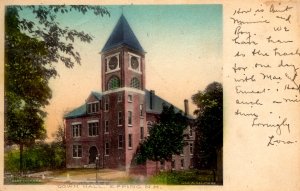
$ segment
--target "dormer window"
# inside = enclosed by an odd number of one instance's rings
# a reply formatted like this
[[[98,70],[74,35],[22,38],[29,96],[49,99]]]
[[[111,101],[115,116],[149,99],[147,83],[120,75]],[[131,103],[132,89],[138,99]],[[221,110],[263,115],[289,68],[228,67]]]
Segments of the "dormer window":
[[[88,103],[87,106],[87,112],[90,114],[99,112],[99,102],[91,102],[93,103]]]

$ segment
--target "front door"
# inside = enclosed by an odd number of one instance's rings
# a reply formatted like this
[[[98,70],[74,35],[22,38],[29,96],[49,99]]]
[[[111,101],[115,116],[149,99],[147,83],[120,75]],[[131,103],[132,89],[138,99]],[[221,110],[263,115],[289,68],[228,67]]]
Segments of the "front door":
[[[91,146],[93,147],[90,147],[89,152],[89,164],[95,164],[96,157],[98,154],[97,148],[95,146]]]

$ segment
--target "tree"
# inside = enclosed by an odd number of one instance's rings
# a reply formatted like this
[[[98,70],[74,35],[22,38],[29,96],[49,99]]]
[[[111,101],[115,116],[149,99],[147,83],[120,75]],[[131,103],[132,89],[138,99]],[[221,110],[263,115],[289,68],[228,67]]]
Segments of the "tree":
[[[194,153],[194,158],[193,156],[195,162],[194,166],[199,169],[204,168],[216,168],[216,151],[223,146],[223,91],[222,84],[217,82],[213,82],[206,87],[204,91],[200,91],[192,96],[193,103],[197,105],[198,109],[193,112],[197,115],[196,124],[196,137]]]
[[[169,106],[163,105],[163,109],[162,113],[158,116],[158,122],[153,125],[149,131],[149,135],[140,145],[137,152],[137,158],[136,156],[137,163],[144,163],[148,159],[156,162],[156,170],[158,170],[158,161],[170,161],[173,154],[180,154],[183,148],[184,144],[184,130],[187,126],[187,120],[185,116],[183,116],[181,112],[175,113],[173,105]]]
[[[89,34],[66,27],[62,27],[56,19],[57,13],[66,13],[74,11],[84,14],[88,11],[92,11],[97,15],[110,15],[105,7],[97,6],[92,7],[88,6],[68,6],[63,5],[59,6],[7,6],[5,14],[5,120],[5,138],[6,144],[18,144],[20,147],[20,171],[22,171],[23,163],[23,147],[33,144],[35,140],[43,140],[46,136],[46,130],[44,126],[44,119],[47,115],[43,110],[45,106],[49,104],[52,94],[49,84],[49,80],[58,76],[54,63],[62,62],[66,67],[71,68],[77,63],[80,64],[80,54],[74,49],[73,44],[74,40],[79,40],[83,42],[89,42],[93,39]],[[19,12],[23,10],[30,11],[34,17],[32,20],[21,18]]]
[[[65,126],[63,125],[59,125],[58,129],[53,134],[54,140],[52,144],[51,143],[53,150],[54,148],[55,154],[55,161],[60,161],[60,167],[65,167],[66,165],[66,143],[65,130]]]

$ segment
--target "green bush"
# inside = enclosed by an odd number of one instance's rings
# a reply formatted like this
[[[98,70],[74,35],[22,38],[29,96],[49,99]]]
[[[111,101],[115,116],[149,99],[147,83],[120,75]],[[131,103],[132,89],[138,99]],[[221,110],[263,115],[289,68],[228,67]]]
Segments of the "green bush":
[[[17,150],[12,150],[10,151],[5,153],[4,156],[4,170],[5,172],[9,172],[14,173],[19,171],[19,151]]]
[[[61,146],[57,144],[39,143],[32,146],[33,147],[26,148],[24,149],[23,158],[23,169],[25,172],[28,171],[39,171],[43,170],[52,169],[63,168],[65,164],[65,150]],[[4,157],[5,165],[5,171],[10,172],[18,172],[19,170],[19,150],[12,150],[6,152]]]

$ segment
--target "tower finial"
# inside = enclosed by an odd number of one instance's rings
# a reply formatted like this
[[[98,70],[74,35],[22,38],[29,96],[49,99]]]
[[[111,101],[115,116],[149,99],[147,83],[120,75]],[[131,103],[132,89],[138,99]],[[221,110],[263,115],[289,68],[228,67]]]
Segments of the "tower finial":
[[[122,5],[120,6],[121,10],[121,15],[123,15],[123,9],[125,6],[126,5]]]

